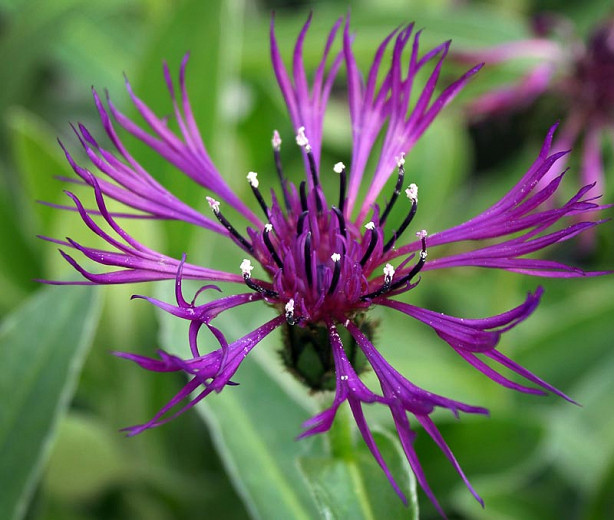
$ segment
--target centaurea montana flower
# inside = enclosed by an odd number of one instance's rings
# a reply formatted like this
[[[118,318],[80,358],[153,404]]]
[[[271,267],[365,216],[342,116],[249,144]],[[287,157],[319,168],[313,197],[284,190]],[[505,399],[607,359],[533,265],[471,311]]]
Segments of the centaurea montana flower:
[[[489,48],[457,52],[455,57],[465,62],[485,61],[488,67],[525,59],[536,59],[535,63],[516,82],[498,87],[479,96],[468,105],[467,113],[474,121],[526,108],[543,96],[549,96],[557,101],[557,106],[561,107],[560,116],[564,123],[553,145],[553,151],[568,150],[581,140],[580,186],[595,183],[598,193],[605,193],[604,161],[602,141],[605,135],[614,143],[614,19],[607,20],[594,27],[586,42],[582,41],[575,32],[572,22],[558,15],[543,14],[535,18],[533,26],[535,37],[506,43]],[[564,160],[545,177],[543,183],[553,179],[565,166]]]
[[[527,318],[538,305],[543,289],[530,293],[522,304],[502,314],[482,319],[461,319],[399,301],[394,297],[412,290],[419,283],[418,274],[444,268],[470,266],[493,268],[537,276],[566,278],[593,275],[559,262],[525,257],[550,245],[565,241],[600,222],[575,222],[567,227],[556,226],[566,217],[600,209],[586,185],[564,205],[539,209],[558,190],[563,173],[539,190],[536,185],[565,154],[549,153],[555,128],[551,129],[537,158],[520,180],[496,203],[464,224],[431,234],[419,229],[414,240],[398,246],[418,208],[418,188],[413,182],[405,189],[404,157],[442,109],[480,68],[478,64],[437,94],[436,85],[450,41],[419,56],[420,33],[410,25],[391,32],[379,46],[364,81],[352,51],[349,20],[338,19],[331,31],[312,81],[308,81],[302,58],[302,45],[311,20],[301,30],[294,50],[292,74],[285,69],[271,23],[270,41],[273,68],[287,106],[307,175],[298,188],[285,177],[280,158],[281,137],[276,130],[272,138],[273,155],[281,192],[264,195],[255,171],[246,176],[265,219],[259,217],[233,193],[210,159],[192,115],[184,80],[187,58],[182,62],[177,93],[165,64],[164,71],[180,133],[175,133],[127,87],[133,103],[149,127],[148,132],[126,117],[109,100],[106,108],[94,89],[94,98],[105,132],[116,149],[114,153],[101,146],[83,125],[75,130],[96,171],[79,165],[67,150],[66,156],[82,184],[93,187],[97,209],[86,209],[76,196],[68,192],[85,224],[108,244],[108,249],[96,249],[71,240],[52,240],[98,263],[118,269],[100,274],[88,271],[64,250],[62,256],[87,279],[86,284],[115,284],[174,279],[176,304],[144,297],[162,309],[189,322],[190,357],[185,359],[160,351],[158,359],[118,352],[148,370],[161,372],[184,371],[191,379],[150,421],[127,429],[129,436],[160,425],[195,405],[209,394],[234,384],[231,378],[251,350],[276,328],[284,329],[286,345],[282,355],[289,369],[314,390],[334,389],[333,405],[304,423],[303,438],[329,430],[340,405],[347,402],[364,441],[400,497],[405,499],[382,457],[364,415],[363,404],[377,403],[388,407],[405,454],[422,488],[440,512],[444,514],[427,482],[413,445],[414,434],[407,414],[424,428],[451,462],[476,498],[480,501],[430,416],[437,407],[458,413],[485,414],[488,410],[440,396],[419,388],[390,366],[371,341],[373,328],[366,311],[379,304],[426,323],[471,365],[502,386],[530,394],[552,393],[570,398],[495,349],[501,335]],[[117,221],[122,214],[109,212],[105,199],[118,200],[142,216],[188,222],[228,238],[238,246],[237,272],[226,272],[188,263],[150,249],[128,234]],[[128,152],[115,129],[118,124],[204,188],[212,214],[212,219],[181,202],[154,179]],[[331,89],[341,65],[345,67],[353,145],[351,164],[321,165],[323,119]],[[278,315],[231,343],[213,323],[219,314],[256,301],[277,309]],[[235,283],[249,290],[196,305],[196,296],[213,285],[201,287],[191,302],[183,298],[183,279]],[[203,325],[212,331],[221,346],[203,354],[197,336]],[[367,364],[372,368],[382,387],[379,393],[367,388],[358,375]],[[320,183],[321,175],[338,175],[339,191],[332,202]],[[398,227],[389,225],[390,208],[399,203],[406,204],[406,217]],[[224,206],[232,207],[250,225],[245,233],[227,219]],[[383,209],[376,204],[388,179],[396,171],[396,185]],[[515,372],[536,386],[529,386],[512,381],[497,371],[497,365]],[[453,243],[463,247],[465,252],[437,254],[441,246]],[[379,158],[369,180],[365,179],[367,159],[377,153]],[[415,97],[417,73],[429,73],[420,93]],[[310,348],[313,355],[307,367],[301,354]],[[340,35],[341,49],[332,57],[332,45]],[[368,182],[365,199],[359,201],[359,188]],[[110,231],[101,228],[94,217],[102,217]],[[383,56],[392,47],[388,66]],[[382,139],[380,151],[374,146],[378,136]]]

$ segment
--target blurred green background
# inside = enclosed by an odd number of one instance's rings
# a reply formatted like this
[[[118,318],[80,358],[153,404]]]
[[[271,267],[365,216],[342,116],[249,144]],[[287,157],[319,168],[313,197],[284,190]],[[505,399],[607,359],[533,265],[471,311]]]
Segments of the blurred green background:
[[[174,75],[186,50],[191,52],[187,81],[193,107],[209,152],[233,188],[249,195],[243,172],[257,170],[265,187],[274,179],[270,147],[271,132],[276,127],[289,144],[294,138],[269,64],[268,25],[274,9],[281,50],[290,59],[294,40],[310,9],[315,13],[305,52],[307,64],[315,65],[331,23],[347,12],[348,2],[153,0],[78,1],[4,0],[0,1],[0,316],[0,518],[42,520],[248,518],[312,517],[318,510],[311,498],[330,449],[322,440],[293,442],[302,421],[321,404],[284,373],[275,353],[281,339],[278,335],[263,343],[235,378],[242,385],[210,397],[212,403],[132,439],[117,430],[149,419],[185,382],[179,374],[151,374],[109,354],[114,349],[151,355],[161,345],[187,355],[187,327],[157,315],[146,302],[129,300],[131,294],[162,294],[154,285],[95,288],[44,288],[34,279],[70,279],[76,276],[51,245],[34,237],[39,234],[97,244],[76,215],[36,204],[34,200],[69,203],[56,176],[70,173],[55,139],[59,138],[81,159],[68,123],[83,122],[96,137],[103,138],[89,88],[108,89],[116,106],[134,116],[122,80],[125,72],[139,96],[159,114],[172,113],[160,66],[166,59]],[[547,291],[535,316],[502,338],[503,351],[583,404],[579,408],[556,398],[518,395],[497,386],[473,370],[420,324],[383,311],[376,344],[405,376],[426,389],[491,409],[491,418],[435,416],[448,442],[487,506],[483,512],[429,437],[418,433],[417,447],[431,486],[452,519],[601,520],[614,510],[614,353],[611,349],[614,311],[612,278],[548,281],[504,273],[462,269],[426,273],[411,302],[458,316],[481,318],[515,306],[540,283]],[[472,92],[517,71],[484,71],[465,94],[448,107],[408,158],[407,174],[421,186],[421,205],[415,229],[438,230],[476,214],[508,189],[530,164],[549,125],[564,114],[526,110],[514,117],[499,149],[481,149],[475,132],[464,124],[461,108]],[[484,46],[528,36],[528,17],[539,9],[552,9],[572,18],[583,35],[612,9],[610,1],[379,1],[350,1],[357,59],[365,69],[381,39],[396,25],[414,20],[424,29],[423,50],[451,38],[454,48]],[[126,227],[145,245],[212,266],[239,265],[241,253],[205,234],[175,223],[129,222]],[[174,193],[204,212],[205,195],[139,143],[125,138],[132,152]],[[343,98],[334,94],[327,117],[322,161],[349,160],[351,144]],[[588,268],[610,268],[614,251],[611,224],[598,229],[594,252],[580,255],[578,242],[550,251],[550,258],[562,258]],[[383,475],[374,470],[365,492],[373,496],[373,518],[411,518],[414,510],[400,508]],[[235,338],[266,319],[251,309],[221,321]],[[370,410],[372,420],[381,425],[383,442],[391,422],[383,410]],[[301,173],[299,155],[283,157],[293,180]],[[433,508],[419,491],[420,518],[438,518]],[[266,514],[266,503],[275,504],[274,488],[288,499]],[[576,187],[573,159],[567,191]],[[460,71],[448,64],[444,77],[451,78]],[[610,148],[607,175],[614,186]],[[367,476],[368,462],[355,464]],[[341,477],[331,480],[344,493]]]

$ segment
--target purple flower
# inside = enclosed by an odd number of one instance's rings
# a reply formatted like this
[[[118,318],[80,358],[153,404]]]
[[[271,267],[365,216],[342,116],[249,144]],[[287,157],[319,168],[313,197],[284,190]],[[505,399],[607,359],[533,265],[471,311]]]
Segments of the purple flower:
[[[94,168],[81,167],[66,150],[66,156],[79,179],[75,182],[93,187],[97,208],[87,210],[75,195],[68,193],[85,224],[109,246],[99,250],[74,241],[51,240],[113,270],[102,273],[90,272],[63,250],[62,256],[92,284],[113,284],[175,279],[175,304],[138,296],[189,323],[190,356],[185,360],[161,351],[158,359],[125,353],[116,354],[154,372],[184,371],[191,379],[150,421],[127,429],[129,436],[162,424],[229,385],[243,359],[266,336],[278,328],[284,329],[285,345],[282,355],[289,369],[313,390],[334,390],[333,405],[306,422],[301,438],[329,430],[340,405],[347,401],[363,439],[400,497],[406,500],[381,456],[363,412],[363,404],[379,403],[389,409],[406,456],[422,488],[443,515],[425,477],[413,445],[414,434],[410,421],[421,424],[449,459],[478,501],[482,502],[466,478],[430,416],[438,406],[454,413],[486,414],[488,410],[443,397],[418,388],[388,364],[372,342],[374,326],[366,311],[379,304],[424,322],[470,364],[500,385],[525,393],[565,395],[496,350],[500,335],[526,319],[538,305],[543,290],[539,288],[514,309],[486,319],[462,319],[397,301],[395,296],[408,292],[420,282],[419,273],[452,267],[473,266],[502,269],[535,276],[567,278],[594,275],[559,262],[526,257],[550,245],[567,240],[600,222],[578,221],[577,216],[600,209],[586,185],[562,206],[543,206],[557,192],[563,173],[538,189],[538,185],[565,153],[550,153],[555,127],[551,129],[536,160],[512,189],[493,205],[465,223],[431,234],[419,229],[408,242],[410,224],[418,208],[418,186],[405,180],[404,157],[438,114],[481,66],[476,66],[441,91],[435,91],[449,41],[420,56],[420,34],[410,25],[389,34],[378,48],[365,79],[359,72],[353,52],[348,20],[336,21],[326,42],[321,62],[309,82],[302,60],[302,44],[311,20],[304,25],[294,49],[292,74],[285,69],[271,23],[270,41],[273,67],[295,129],[296,149],[304,157],[305,178],[297,187],[284,174],[280,158],[281,137],[273,132],[273,157],[279,179],[278,192],[264,193],[255,171],[246,175],[263,217],[256,215],[231,189],[211,161],[194,121],[184,81],[187,56],[181,66],[177,92],[165,65],[164,71],[180,133],[175,133],[127,87],[134,104],[149,128],[143,129],[118,111],[109,99],[106,107],[94,90],[94,98],[105,131],[116,151],[105,150],[81,124],[75,131]],[[126,216],[185,221],[224,236],[237,245],[236,272],[227,272],[194,265],[149,249],[127,233],[117,221]],[[116,125],[139,139],[203,187],[211,212],[209,217],[181,202],[156,181],[127,151],[116,131]],[[351,165],[321,163],[323,119],[331,89],[341,66],[345,67],[353,144]],[[254,302],[276,308],[277,316],[230,344],[213,322],[220,313]],[[183,279],[236,283],[242,292],[197,305],[197,296],[215,285],[204,285],[189,302],[183,295]],[[197,333],[205,325],[220,343],[218,348],[202,354]],[[368,389],[358,375],[369,365],[381,383],[381,393]],[[406,217],[399,226],[392,225],[388,218],[393,205],[405,205]],[[339,192],[323,191],[320,180],[323,175],[337,175]],[[516,383],[497,372],[498,365],[515,372],[534,385]],[[113,213],[106,208],[106,198],[124,203],[133,212]],[[397,179],[393,193],[381,193],[393,173]],[[378,159],[367,180],[367,160],[375,154]],[[343,48],[332,57],[332,43],[340,36]],[[558,224],[570,215],[576,219],[567,228]],[[359,200],[358,190],[367,183],[366,198]],[[240,215],[229,222],[227,206]],[[427,76],[425,85],[418,85],[417,74]],[[385,64],[384,54],[392,46],[391,60]],[[442,246],[455,243],[454,253]],[[97,222],[104,219],[108,233]]]
[[[570,150],[578,141],[582,141],[580,185],[595,184],[597,192],[603,193],[605,189],[602,142],[603,135],[614,140],[614,18],[606,21],[594,28],[586,43],[579,39],[570,21],[555,15],[541,15],[534,20],[535,38],[507,43],[487,49],[460,52],[455,56],[463,61],[484,61],[489,66],[527,58],[538,60],[519,80],[481,95],[468,106],[468,114],[474,120],[528,107],[539,97],[546,95],[553,97],[562,108],[565,122],[553,146],[554,151]],[[564,160],[545,177],[543,183],[552,179],[566,166]]]

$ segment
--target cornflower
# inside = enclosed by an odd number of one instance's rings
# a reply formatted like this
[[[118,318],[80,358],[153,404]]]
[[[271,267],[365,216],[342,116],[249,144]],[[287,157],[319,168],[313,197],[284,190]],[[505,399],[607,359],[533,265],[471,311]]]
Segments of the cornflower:
[[[288,179],[280,161],[281,136],[274,130],[271,148],[280,191],[264,194],[256,171],[245,174],[262,217],[258,216],[230,188],[210,158],[195,123],[185,86],[186,56],[181,65],[177,92],[165,63],[164,72],[179,130],[177,134],[127,87],[134,105],[150,129],[143,129],[120,112],[109,99],[105,107],[95,89],[92,94],[105,131],[116,151],[106,150],[82,124],[75,131],[94,168],[82,167],[64,150],[80,184],[92,187],[97,208],[87,210],[76,195],[67,193],[84,223],[109,246],[105,249],[92,248],[73,240],[48,239],[114,270],[97,274],[86,269],[63,249],[61,254],[86,280],[50,283],[118,284],[175,279],[175,304],[137,295],[189,324],[190,357],[183,359],[160,350],[158,359],[123,352],[116,354],[154,372],[184,372],[191,379],[149,422],[125,429],[131,436],[162,424],[196,405],[209,394],[224,390],[249,352],[275,329],[283,329],[285,341],[282,356],[289,370],[314,391],[335,391],[332,405],[306,422],[301,438],[328,431],[341,404],[347,402],[366,445],[399,496],[406,501],[378,448],[364,414],[363,405],[376,403],[388,407],[402,447],[420,485],[441,514],[445,515],[428,484],[413,445],[415,434],[409,420],[421,425],[445,454],[478,501],[482,503],[430,416],[437,407],[454,413],[487,414],[487,410],[428,392],[413,384],[389,364],[372,342],[374,326],[367,313],[373,306],[385,306],[428,325],[472,366],[502,386],[530,394],[552,392],[570,401],[567,396],[496,350],[501,334],[523,321],[536,309],[543,291],[538,287],[524,302],[507,312],[482,319],[461,319],[399,301],[394,297],[410,292],[420,281],[419,274],[451,267],[485,267],[544,277],[567,278],[594,275],[560,262],[526,257],[555,243],[563,242],[601,222],[574,222],[566,228],[557,225],[565,218],[600,209],[586,185],[562,206],[541,208],[556,192],[565,174],[561,174],[539,190],[536,185],[566,153],[550,153],[555,126],[551,129],[536,160],[514,186],[492,206],[460,225],[430,234],[414,229],[415,239],[404,240],[418,207],[418,185],[405,179],[404,158],[437,115],[482,66],[475,66],[437,94],[436,86],[450,41],[419,55],[420,31],[415,32],[412,24],[391,32],[382,42],[363,81],[353,53],[348,19],[339,19],[331,29],[313,79],[309,82],[301,55],[311,16],[302,28],[294,49],[292,74],[284,66],[271,22],[270,38],[272,65],[294,128],[297,151],[304,159],[305,177],[297,186]],[[117,218],[133,216],[186,222],[227,238],[237,246],[236,273],[203,267],[154,251],[127,234]],[[211,213],[207,216],[181,202],[148,173],[130,154],[116,131],[117,124],[203,187]],[[351,164],[321,164],[323,119],[331,89],[341,66],[345,66],[352,144]],[[274,308],[278,315],[231,343],[213,323],[221,313],[256,302]],[[201,292],[216,287],[209,282],[228,282],[246,290],[201,304],[195,302]],[[220,343],[218,348],[202,354],[198,334],[204,325]],[[182,283],[186,278],[206,282],[190,302],[183,296]],[[380,382],[381,392],[371,391],[358,376],[369,365]],[[339,192],[326,194],[320,182],[322,175],[338,175]],[[388,218],[394,205],[404,204],[406,216],[398,226],[391,225]],[[378,204],[389,177],[396,173],[396,182],[382,210]],[[124,203],[133,212],[113,213],[107,209],[106,198]],[[498,372],[497,366],[513,371],[534,385],[516,383]],[[245,222],[230,222],[225,207],[231,207]],[[379,159],[367,180],[367,161],[373,154]],[[450,243],[462,247],[462,252],[444,253]],[[334,55],[330,50],[340,36],[342,48]],[[417,85],[417,73],[427,73],[425,85]],[[359,187],[369,185],[363,200],[358,199]],[[384,66],[386,50],[391,50],[389,63]],[[96,222],[104,219],[107,231]]]
[[[577,34],[573,23],[559,15],[543,14],[535,18],[533,25],[535,37],[506,43],[489,48],[457,52],[455,57],[465,62],[485,61],[488,67],[524,59],[535,59],[534,64],[516,81],[496,88],[479,96],[469,104],[467,114],[474,121],[523,109],[544,96],[555,100],[560,110],[560,116],[564,123],[553,145],[553,151],[569,150],[581,142],[580,186],[595,183],[597,192],[605,193],[604,156],[602,142],[605,136],[614,141],[614,19],[607,20],[594,27],[585,43]],[[564,160],[543,179],[543,184],[552,179],[565,167]]]

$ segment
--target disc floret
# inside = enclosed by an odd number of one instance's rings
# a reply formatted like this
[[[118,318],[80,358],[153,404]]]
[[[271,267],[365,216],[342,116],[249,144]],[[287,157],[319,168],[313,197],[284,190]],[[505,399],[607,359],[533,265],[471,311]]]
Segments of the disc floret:
[[[325,197],[315,189],[303,194],[293,183],[283,181],[288,189],[288,209],[284,210],[275,198],[265,212],[271,219],[257,232],[252,234],[252,247],[256,258],[263,258],[263,267],[271,281],[252,280],[251,273],[253,266],[241,263],[241,270],[247,284],[264,295],[268,302],[282,308],[290,324],[324,326],[324,319],[331,316],[351,318],[364,311],[370,306],[372,300],[404,285],[409,286],[424,264],[425,255],[412,267],[403,267],[397,275],[397,283],[391,284],[395,269],[388,262],[384,268],[384,283],[381,279],[381,267],[385,254],[391,248],[392,243],[384,250],[384,237],[388,231],[378,218],[376,213],[361,229],[355,224],[347,225],[345,216],[339,207],[324,205]],[[391,240],[395,241],[411,222],[417,207],[417,185],[412,182],[405,191],[411,203],[409,214],[398,229],[392,231]],[[304,127],[299,127],[295,141],[308,155],[311,151]],[[263,200],[258,190],[259,184],[256,172],[249,172],[247,177],[258,201],[262,206]],[[335,173],[342,175],[346,166],[339,161],[332,167]],[[275,130],[273,142],[274,153],[281,140]],[[219,216],[219,202],[210,203]],[[341,202],[344,196],[342,183],[339,194]],[[318,176],[311,174],[319,188]],[[398,161],[399,169],[403,167],[404,159]],[[281,170],[279,179],[286,179]]]

